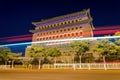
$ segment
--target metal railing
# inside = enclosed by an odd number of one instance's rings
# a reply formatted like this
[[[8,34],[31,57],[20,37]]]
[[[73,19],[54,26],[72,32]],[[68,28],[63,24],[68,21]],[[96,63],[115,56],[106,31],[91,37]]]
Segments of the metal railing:
[[[75,63],[71,64],[73,63],[57,63],[55,64],[45,64],[41,65],[41,68],[37,67],[40,65],[14,65],[14,69],[22,69],[20,68],[25,69],[75,69],[73,70],[80,69],[86,69],[90,70],[95,69],[105,69],[103,70],[112,69],[120,69],[120,63],[80,63],[82,64],[78,63],[73,64]],[[11,69],[13,68],[9,65],[0,65],[0,69]]]

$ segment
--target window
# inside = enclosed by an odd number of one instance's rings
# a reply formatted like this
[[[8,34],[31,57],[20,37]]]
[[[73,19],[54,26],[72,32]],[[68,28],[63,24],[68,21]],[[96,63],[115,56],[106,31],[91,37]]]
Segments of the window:
[[[78,27],[81,28],[82,28],[82,26]]]
[[[48,33],[51,34],[51,32]]]
[[[74,28],[70,28],[73,30],[74,30]]]
[[[48,28],[50,28],[50,25],[48,25]]]
[[[78,28],[79,27],[76,27],[76,31]]]
[[[72,21],[68,21],[69,25],[71,22]]]
[[[48,38],[51,39],[51,37]]]
[[[52,32],[55,33],[55,31]]]
[[[52,26],[53,27],[55,27],[53,23]]]
[[[78,22],[78,20],[75,20],[75,22]]]
[[[79,19],[80,22],[82,19]]]
[[[42,39],[45,40],[45,38]]]
[[[45,29],[49,27],[47,26],[45,26]]]
[[[60,26],[60,24],[59,22],[57,26]]]
[[[61,25],[64,25],[64,22],[62,22]]]
[[[67,24],[67,22],[63,22],[66,24]]]
[[[48,34],[48,32],[45,33]]]
[[[53,40],[55,37],[56,36],[53,36]]]
[[[70,31],[69,27],[68,30],[69,31]]]
[[[59,38],[59,36],[56,36],[56,38]]]
[[[62,30],[59,31],[62,32]]]
[[[42,34],[45,35],[45,33]]]
[[[37,41],[39,41],[39,38],[37,38]]]
[[[46,41],[48,38],[49,37],[46,37]]]
[[[38,29],[41,29],[41,27],[38,27]]]
[[[60,30],[55,31],[58,33],[59,31]]]
[[[57,26],[57,24],[54,25]]]
[[[42,29],[45,29],[45,26],[43,26]]]
[[[70,34],[68,34],[68,37],[70,37]]]
[[[39,36],[39,33],[36,35]]]
[[[60,38],[62,38],[62,35],[60,35]]]
[[[74,23],[73,19],[71,22],[72,23]]]
[[[42,40],[42,38],[39,38],[39,40]]]
[[[63,30],[66,31],[66,29]]]
[[[76,36],[78,36],[78,33],[76,33]]]
[[[66,34],[64,34],[64,37],[66,37]]]
[[[74,35],[74,33],[72,33],[72,38]]]
[[[82,32],[78,33],[81,35],[79,36],[82,36]]]

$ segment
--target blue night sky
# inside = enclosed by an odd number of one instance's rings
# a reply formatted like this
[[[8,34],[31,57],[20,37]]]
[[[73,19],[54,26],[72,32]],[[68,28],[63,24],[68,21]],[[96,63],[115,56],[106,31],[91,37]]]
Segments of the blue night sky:
[[[54,17],[58,16],[75,12],[90,8],[91,12],[91,16],[93,17],[93,23],[95,27],[100,26],[107,26],[116,25],[120,25],[120,0],[31,0],[33,1],[26,0],[28,1],[22,0],[14,0],[16,1],[8,0],[10,1],[5,0],[1,0],[0,3],[0,38],[5,37],[21,35],[28,34],[32,34],[28,31],[31,29],[34,29],[34,27],[31,23],[36,21],[40,21],[41,19],[45,19]]]

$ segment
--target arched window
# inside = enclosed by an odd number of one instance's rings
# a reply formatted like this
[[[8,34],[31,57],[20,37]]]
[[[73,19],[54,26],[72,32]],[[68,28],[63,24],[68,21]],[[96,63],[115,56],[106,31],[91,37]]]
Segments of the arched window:
[[[59,38],[58,34],[56,37],[57,38]]]
[[[53,27],[55,27],[53,23],[52,26]]]
[[[74,20],[72,20],[71,23],[74,23]]]
[[[69,27],[68,30],[69,31],[70,31]]]
[[[46,40],[48,40],[48,37],[46,37]]]
[[[55,33],[55,31],[52,32]]]
[[[70,25],[71,21],[71,19],[69,22]]]
[[[59,31],[62,32],[62,30]]]
[[[39,36],[39,33],[36,35]]]
[[[37,41],[39,41],[39,38],[37,38]]]
[[[70,28],[73,30],[74,30],[74,28]]]
[[[70,34],[68,34],[68,37],[70,37]]]
[[[60,35],[60,38],[62,38],[62,35]]]
[[[48,38],[51,39],[51,37]]]
[[[79,33],[76,33],[76,35],[77,37]]]
[[[42,34],[45,35],[45,32]]]
[[[51,34],[51,32],[48,33]]]
[[[61,25],[64,25],[64,22],[62,22]]]
[[[53,36],[53,40],[55,37],[56,36]]]
[[[78,30],[78,27],[76,27],[76,30]]]
[[[64,33],[64,37],[67,37],[66,33],[65,35]]]
[[[81,28],[82,28],[82,26],[78,27]]]
[[[59,31],[60,30],[55,31],[58,33]]]
[[[82,32],[78,33],[81,35],[79,36],[82,36]]]
[[[77,18],[75,21],[76,22],[78,22]]]
[[[66,24],[67,24],[67,22],[63,22]]]
[[[74,37],[74,33],[72,33],[72,37]]]
[[[63,30],[66,31],[66,29]]]
[[[45,38],[42,39],[45,40]]]
[[[48,33],[49,32],[46,32],[46,36]]]

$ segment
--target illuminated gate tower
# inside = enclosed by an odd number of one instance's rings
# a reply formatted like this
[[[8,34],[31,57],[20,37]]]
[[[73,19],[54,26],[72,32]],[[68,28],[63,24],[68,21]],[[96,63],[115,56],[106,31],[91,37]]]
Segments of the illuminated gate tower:
[[[32,24],[36,26],[34,30],[31,30],[29,31],[33,33],[32,42],[40,41],[42,42],[40,43],[44,42],[46,43],[40,44],[40,45],[46,47],[46,48],[53,47],[58,47],[63,54],[66,52],[68,51],[66,50],[71,50],[72,53],[73,48],[72,50],[69,43],[71,42],[67,41],[63,41],[60,39],[69,39],[67,40],[74,38],[72,39],[76,38],[89,37],[93,37],[93,30],[94,28],[92,24],[92,17],[90,15],[90,10],[88,9],[86,10],[85,10],[78,12],[70,14],[65,15],[52,18],[40,21],[41,22],[32,22]],[[28,55],[27,52],[29,53],[29,49],[30,49],[31,46],[27,46],[26,51],[25,57],[29,57],[29,54]],[[55,42],[58,41],[60,42]],[[45,42],[46,40],[47,42]]]
[[[61,16],[55,17],[49,19],[43,20],[39,22],[32,22],[32,24],[36,26],[35,29],[36,30],[31,30],[29,31],[33,33],[32,41],[40,41],[51,40],[66,39],[76,38],[85,37],[93,37],[93,30],[94,28],[92,24],[92,17],[90,15],[90,10],[88,9],[86,10],[85,10],[78,12],[74,13]]]

